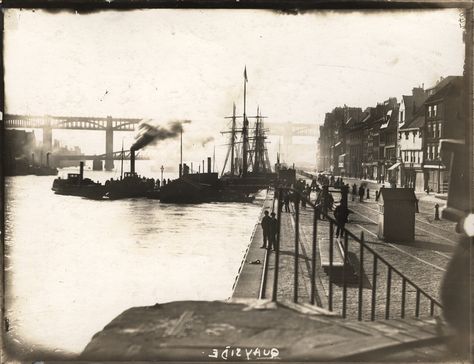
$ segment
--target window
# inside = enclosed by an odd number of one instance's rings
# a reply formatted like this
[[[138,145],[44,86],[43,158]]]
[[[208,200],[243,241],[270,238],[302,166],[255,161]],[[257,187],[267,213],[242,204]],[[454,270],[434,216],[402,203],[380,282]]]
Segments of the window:
[[[417,163],[420,163],[420,153],[418,150],[417,155]]]
[[[437,134],[437,123],[433,123],[433,138],[435,138]]]
[[[442,134],[442,124],[440,123],[438,123],[438,138],[441,138]]]
[[[407,162],[408,160],[408,154],[407,153],[409,152],[404,152],[404,161]]]
[[[433,108],[433,116],[437,116],[437,105],[434,105]]]

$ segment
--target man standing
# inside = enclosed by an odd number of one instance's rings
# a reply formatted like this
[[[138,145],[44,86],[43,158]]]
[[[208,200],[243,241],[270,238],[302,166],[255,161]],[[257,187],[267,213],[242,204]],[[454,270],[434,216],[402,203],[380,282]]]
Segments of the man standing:
[[[340,235],[341,239],[343,236],[343,232],[345,224],[347,221],[348,216],[349,212],[348,209],[341,204],[340,204],[335,208],[334,212],[334,216],[336,220],[337,224],[336,237],[337,239]]]
[[[260,248],[267,248],[267,243],[271,238],[270,233],[271,229],[272,219],[270,218],[268,210],[265,210],[264,215],[261,222],[261,226],[263,231],[263,244]]]
[[[363,198],[365,193],[365,190],[362,184],[359,188],[359,189],[358,193],[359,191],[360,202],[363,202]]]
[[[276,216],[275,212],[272,212],[271,215],[270,230],[269,245],[269,249],[275,250],[276,248],[277,229],[277,225],[278,221],[275,216]]]

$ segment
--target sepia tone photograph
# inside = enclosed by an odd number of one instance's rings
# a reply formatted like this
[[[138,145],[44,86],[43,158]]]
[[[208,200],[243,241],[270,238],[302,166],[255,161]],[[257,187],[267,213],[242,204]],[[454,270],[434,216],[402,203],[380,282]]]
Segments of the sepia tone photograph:
[[[1,128],[2,224],[2,362],[97,362],[120,361],[229,362],[468,362],[472,357],[471,253],[474,234],[472,153],[472,5],[461,7],[284,11],[275,9],[162,8],[79,10],[6,7],[3,11],[3,71],[4,103]]]

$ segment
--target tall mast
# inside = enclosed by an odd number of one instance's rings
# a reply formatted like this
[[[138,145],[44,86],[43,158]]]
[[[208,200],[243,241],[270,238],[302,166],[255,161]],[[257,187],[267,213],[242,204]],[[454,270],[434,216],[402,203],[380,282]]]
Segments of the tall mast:
[[[248,121],[246,115],[246,91],[247,75],[246,68],[245,66],[244,73],[244,98],[243,119],[243,126],[242,130],[243,138],[243,162],[242,175],[246,176],[248,167],[247,162],[247,157],[248,131],[247,132],[248,125]]]
[[[216,171],[215,170],[215,144],[214,146],[213,155],[213,159],[212,172]]]
[[[179,177],[183,176],[182,175],[183,163],[183,155],[182,148],[183,144],[182,142],[182,138],[183,130],[181,125],[180,134],[180,173]]]
[[[123,177],[123,169],[124,153],[124,143],[122,138],[122,142],[121,159],[121,169],[120,178],[122,181]]]
[[[260,128],[259,111],[259,107],[257,107],[257,115],[255,129],[255,133],[254,152],[254,158],[255,158],[254,162],[254,166],[255,172],[259,172],[260,171],[259,158],[259,146],[260,148],[259,140]]]
[[[232,125],[231,134],[231,174],[233,177],[234,173],[234,161],[235,137],[236,117],[236,107],[234,102],[233,107]]]

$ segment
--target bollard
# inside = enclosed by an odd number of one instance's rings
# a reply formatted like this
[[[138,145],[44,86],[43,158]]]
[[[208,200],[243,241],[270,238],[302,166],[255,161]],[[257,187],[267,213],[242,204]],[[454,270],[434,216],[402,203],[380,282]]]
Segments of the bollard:
[[[435,204],[435,218],[433,219],[437,220],[440,220],[439,215],[439,204]]]
[[[366,199],[370,199],[370,191],[367,187],[367,192]]]

